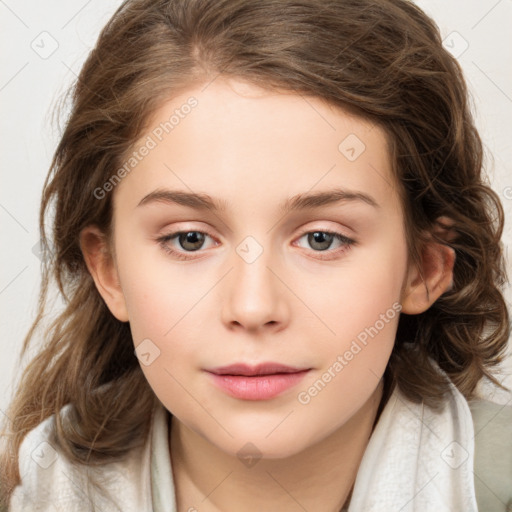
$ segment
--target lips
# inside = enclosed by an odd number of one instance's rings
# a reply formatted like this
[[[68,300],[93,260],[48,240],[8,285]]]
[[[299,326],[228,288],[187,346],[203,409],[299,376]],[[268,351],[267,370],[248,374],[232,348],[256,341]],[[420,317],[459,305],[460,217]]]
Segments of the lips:
[[[272,362],[268,362],[253,366],[242,363],[238,363],[208,370],[212,383],[218,388],[232,397],[244,400],[255,400],[260,401],[273,399],[299,384],[299,383],[312,368],[304,368],[292,367]]]
[[[264,363],[261,363],[255,366],[251,366],[243,363],[238,363],[226,366],[214,368],[208,371],[217,375],[250,376],[258,376],[280,374],[285,374],[301,372],[310,369],[308,368],[304,368],[292,367],[272,362],[268,362]]]

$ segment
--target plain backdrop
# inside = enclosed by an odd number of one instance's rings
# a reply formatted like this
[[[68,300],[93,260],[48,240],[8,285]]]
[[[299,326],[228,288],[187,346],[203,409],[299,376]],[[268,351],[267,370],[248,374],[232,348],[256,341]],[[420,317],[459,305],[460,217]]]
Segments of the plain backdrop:
[[[0,37],[2,50],[0,56],[0,135],[1,147],[0,238],[2,245],[0,256],[0,413],[6,410],[15,380],[19,378],[24,361],[20,361],[19,354],[23,339],[35,316],[40,278],[38,215],[42,186],[60,133],[51,120],[51,113],[58,99],[72,83],[103,26],[120,3],[120,0],[47,0],[43,2],[34,0],[0,0]],[[504,242],[508,249],[512,240],[512,34],[512,0],[418,0],[418,4],[438,23],[447,48],[456,56],[463,67],[472,94],[476,112],[476,120],[486,147],[489,179],[503,201],[507,220]],[[512,395],[483,386],[482,393],[498,403],[508,403]],[[512,357],[502,367],[499,379],[512,388]],[[512,295],[509,286],[506,295],[509,305]]]

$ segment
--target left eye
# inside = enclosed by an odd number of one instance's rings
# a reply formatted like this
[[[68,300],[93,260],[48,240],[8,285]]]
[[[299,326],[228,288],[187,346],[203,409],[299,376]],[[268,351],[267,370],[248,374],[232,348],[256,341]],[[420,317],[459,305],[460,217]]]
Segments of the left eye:
[[[347,246],[354,242],[340,233],[324,231],[312,231],[308,232],[301,236],[299,240],[307,236],[307,241],[310,246],[317,251],[325,251],[330,248],[334,240],[339,241],[342,246],[346,245]]]

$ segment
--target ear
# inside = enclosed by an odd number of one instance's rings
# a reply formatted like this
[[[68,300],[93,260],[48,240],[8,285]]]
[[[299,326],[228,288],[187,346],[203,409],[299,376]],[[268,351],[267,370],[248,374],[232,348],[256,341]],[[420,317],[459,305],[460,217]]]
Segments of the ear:
[[[402,312],[408,314],[419,314],[427,310],[441,295],[453,286],[453,269],[455,261],[455,253],[454,249],[445,244],[439,243],[432,239],[424,245],[420,258],[421,260],[418,266],[411,262],[402,295]],[[454,232],[445,227],[454,224],[445,217],[439,217],[435,233],[448,242],[454,238]]]
[[[123,292],[121,288],[117,270],[113,256],[109,250],[107,240],[105,234],[95,226],[88,226],[80,232],[80,246],[88,269],[95,283],[96,287],[112,314],[120,321],[125,322],[129,320]]]

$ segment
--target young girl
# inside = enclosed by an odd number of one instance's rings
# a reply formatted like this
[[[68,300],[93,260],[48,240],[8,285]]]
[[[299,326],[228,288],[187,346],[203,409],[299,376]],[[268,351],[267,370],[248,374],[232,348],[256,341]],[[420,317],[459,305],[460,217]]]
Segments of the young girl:
[[[7,440],[1,459],[3,501],[8,510],[229,512],[234,511],[447,511],[506,510],[511,494],[511,409],[475,398],[475,388],[484,376],[499,385],[490,370],[505,356],[510,323],[501,290],[506,278],[501,243],[503,208],[482,175],[482,146],[468,107],[466,86],[457,61],[444,49],[436,25],[417,7],[405,0],[127,0],[114,14],[84,65],[74,89],[72,110],[43,190],[40,224],[44,245],[53,247],[44,271],[39,314],[25,341],[25,350],[44,316],[51,277],[65,298],[65,308],[48,329],[43,347],[27,368],[8,413]],[[44,232],[50,207],[54,208],[52,238]]]

